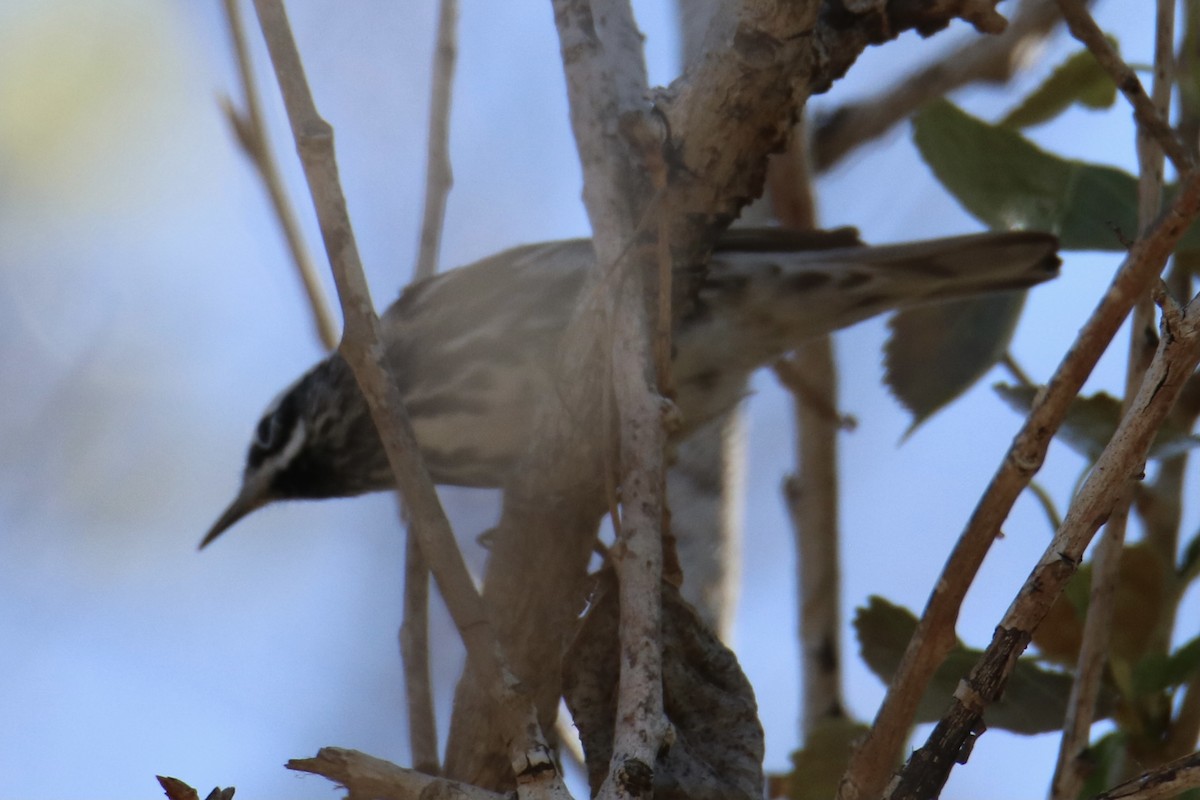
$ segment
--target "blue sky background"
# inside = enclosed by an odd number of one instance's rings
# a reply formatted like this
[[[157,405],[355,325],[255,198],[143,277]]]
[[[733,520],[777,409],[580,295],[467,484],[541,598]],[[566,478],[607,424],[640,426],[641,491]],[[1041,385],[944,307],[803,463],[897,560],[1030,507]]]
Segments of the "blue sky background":
[[[28,798],[159,796],[153,774],[175,775],[202,789],[233,784],[244,797],[334,797],[331,783],[286,772],[282,762],[336,744],[406,763],[403,688],[397,652],[403,544],[391,496],[274,507],[253,516],[201,555],[195,544],[235,490],[248,437],[268,400],[322,354],[260,185],[226,128],[216,100],[237,87],[218,4],[105,0],[12,1],[0,7],[0,391],[0,708],[6,721],[0,764],[5,796]],[[983,385],[900,444],[909,420],[880,384],[884,324],[874,320],[838,336],[843,406],[861,425],[843,438],[846,642],[849,708],[869,720],[884,690],[857,660],[848,611],[874,593],[919,609],[962,525],[1021,421]],[[452,132],[455,187],[449,203],[442,263],[451,267],[520,243],[587,234],[550,5],[532,0],[501,4],[464,0]],[[292,21],[320,111],[334,125],[344,188],[377,303],[387,303],[408,279],[416,250],[435,2],[291,3]],[[769,375],[760,375],[751,401],[744,593],[734,646],[757,692],[768,739],[767,767],[781,771],[798,743],[793,558],[778,486],[790,463],[790,409]],[[891,241],[979,229],[922,167],[904,126],[819,180],[822,221],[859,226],[868,241]],[[1049,376],[1116,265],[1115,258],[1069,254],[1061,279],[1034,292],[1014,348],[1036,379]],[[1058,739],[990,732],[953,777],[945,796],[981,800],[1044,796]],[[959,635],[982,645],[1049,538],[1048,526],[1033,502],[1022,498],[967,602]],[[1032,134],[1048,149],[1134,169],[1130,114],[1122,107],[1110,113],[1074,112]],[[929,41],[912,36],[871,51],[815,107],[823,109],[887,85],[905,69],[974,34],[961,25]],[[677,46],[673,3],[638,2],[654,83],[672,79]],[[475,537],[495,519],[497,495],[488,491],[448,490],[443,493],[471,565],[483,563]],[[1133,61],[1149,61],[1151,10],[1132,0],[1107,0],[1096,12]],[[314,247],[319,241],[278,102],[264,69],[261,82],[280,157]],[[441,728],[463,654],[439,606],[435,652]],[[1055,444],[1042,477],[1062,507],[1083,464]],[[975,89],[955,98],[974,113],[993,119],[1016,102],[1004,91]],[[1076,45],[1061,34],[1016,91],[1021,95]],[[1120,390],[1123,358],[1107,357],[1089,387]]]

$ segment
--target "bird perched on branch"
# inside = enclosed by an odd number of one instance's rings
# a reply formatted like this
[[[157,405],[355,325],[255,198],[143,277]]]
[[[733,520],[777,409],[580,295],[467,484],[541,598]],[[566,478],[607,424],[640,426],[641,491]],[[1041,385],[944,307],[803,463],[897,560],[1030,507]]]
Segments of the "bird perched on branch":
[[[675,278],[689,289],[674,329],[672,372],[682,424],[676,439],[737,404],[750,374],[806,340],[892,309],[978,294],[1029,287],[1055,276],[1059,262],[1055,237],[1035,232],[989,233],[879,247],[863,247],[852,230],[803,233],[772,229],[735,229],[722,236],[708,262]],[[400,389],[425,461],[435,483],[499,487],[533,436],[539,399],[552,390],[556,352],[595,259],[590,240],[578,239],[519,247],[411,285],[382,316],[382,332],[391,371]],[[350,368],[336,352],[311,369],[267,407],[247,454],[242,489],[202,540],[202,548],[248,513],[276,500],[351,496],[394,487],[387,459]]]

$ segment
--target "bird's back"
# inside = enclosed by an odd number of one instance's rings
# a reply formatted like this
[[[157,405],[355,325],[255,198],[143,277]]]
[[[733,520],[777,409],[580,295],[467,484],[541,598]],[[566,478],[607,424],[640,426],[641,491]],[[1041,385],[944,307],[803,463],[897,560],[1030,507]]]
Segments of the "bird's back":
[[[685,433],[740,401],[749,373],[806,340],[894,308],[986,292],[1028,287],[1054,276],[1056,239],[1040,233],[990,233],[882,247],[863,247],[851,230],[799,234],[778,229],[739,229],[720,240],[707,266],[688,269],[675,280],[687,287],[674,332],[673,378]],[[430,470],[441,483],[493,486],[529,442],[539,404],[554,388],[552,381],[560,342],[595,259],[590,240],[577,239],[519,247],[411,286],[383,317],[389,353]]]

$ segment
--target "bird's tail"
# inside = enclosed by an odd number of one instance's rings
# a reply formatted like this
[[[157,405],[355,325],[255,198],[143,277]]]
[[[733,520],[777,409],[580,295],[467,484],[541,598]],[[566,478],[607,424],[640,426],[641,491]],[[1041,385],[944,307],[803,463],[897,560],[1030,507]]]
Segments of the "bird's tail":
[[[732,232],[714,251],[706,272],[692,292],[693,305],[685,315],[688,323],[677,328],[675,378],[679,382],[702,381],[720,365],[731,372],[749,371],[788,352],[807,339],[845,327],[887,311],[931,302],[1031,287],[1058,274],[1057,238],[1038,232],[997,232],[874,247],[860,245],[851,231],[794,235],[778,230],[741,230]]]
[[[886,311],[942,300],[1031,287],[1058,274],[1057,237],[1036,232],[995,232],[883,246],[835,246],[822,249],[820,241],[796,239],[797,249],[788,249],[789,240],[776,231],[764,231],[758,240],[750,230],[739,234],[732,247],[718,247],[696,296],[699,309],[721,307],[718,317],[727,316],[785,350],[812,336],[839,329]]]

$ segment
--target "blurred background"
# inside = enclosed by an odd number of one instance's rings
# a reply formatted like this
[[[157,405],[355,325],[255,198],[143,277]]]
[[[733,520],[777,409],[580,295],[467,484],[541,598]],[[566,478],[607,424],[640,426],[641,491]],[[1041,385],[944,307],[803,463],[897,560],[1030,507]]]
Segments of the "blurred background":
[[[302,293],[260,185],[223,119],[219,98],[241,100],[220,4],[108,0],[9,0],[0,6],[0,633],[1,796],[27,798],[159,796],[154,774],[174,775],[201,789],[234,784],[240,797],[330,797],[335,788],[323,779],[288,773],[281,764],[336,744],[406,764],[405,709],[398,651],[403,540],[392,496],[274,506],[249,518],[202,554],[195,545],[238,486],[245,446],[265,404],[322,354]],[[845,637],[849,709],[869,721],[884,689],[858,660],[848,611],[874,593],[920,610],[953,541],[1021,422],[984,383],[901,442],[910,420],[880,384],[884,323],[876,320],[839,335],[842,408],[859,419],[859,429],[842,437]],[[451,144],[456,183],[449,201],[442,264],[452,267],[520,243],[588,234],[550,4],[463,1]],[[416,252],[436,2],[291,3],[291,19],[319,109],[334,126],[342,179],[376,302],[389,303],[409,277]],[[779,485],[791,465],[791,409],[766,373],[750,401],[745,576],[733,644],[758,694],[771,770],[784,770],[799,743],[793,553]],[[979,230],[923,167],[903,126],[818,181],[822,223],[858,225],[867,241],[882,242]],[[1060,280],[1033,292],[1013,352],[1035,379],[1047,378],[1101,292],[1116,258],[1069,254]],[[982,646],[1051,534],[1042,511],[1023,497],[967,601],[959,635]],[[981,800],[1044,796],[1058,739],[993,733],[980,740],[968,767],[955,770],[945,796]],[[1121,103],[1111,112],[1074,111],[1030,134],[1046,149],[1135,171],[1131,121]],[[870,52],[813,108],[828,108],[879,88],[973,32],[958,25],[928,42],[911,35]],[[246,9],[271,131],[314,249],[319,239],[254,21]],[[677,75],[677,21],[673,2],[635,2],[655,84]],[[1095,11],[1131,62],[1149,62],[1152,11],[1134,0],[1106,0]],[[1013,90],[971,90],[954,98],[978,116],[995,119],[1077,46],[1061,33]],[[445,490],[444,497],[469,561],[478,570],[484,556],[474,538],[495,520],[498,496],[487,490]],[[442,733],[463,652],[438,605],[434,659]],[[1056,443],[1041,477],[1063,508],[1083,463]],[[1124,347],[1104,361],[1089,387],[1121,392]]]

